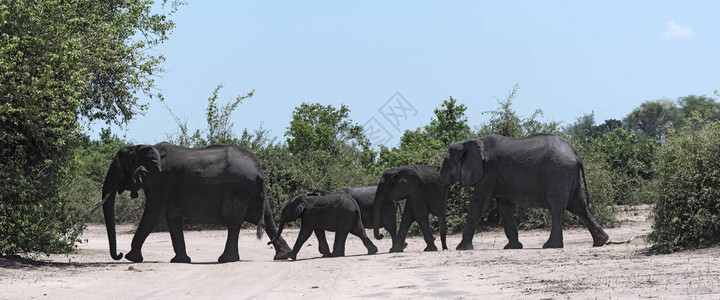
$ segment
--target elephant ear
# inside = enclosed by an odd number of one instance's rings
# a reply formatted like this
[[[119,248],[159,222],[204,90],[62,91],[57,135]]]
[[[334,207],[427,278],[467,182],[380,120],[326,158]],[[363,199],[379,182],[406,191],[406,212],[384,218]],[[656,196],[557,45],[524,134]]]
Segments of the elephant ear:
[[[306,206],[306,203],[305,198],[307,197],[300,197],[302,198],[298,199],[296,205],[295,204],[293,215],[294,213],[293,219],[295,220],[299,218],[302,214],[303,213]]]
[[[479,181],[483,173],[483,163],[485,159],[485,151],[483,142],[477,139],[467,141],[463,145],[464,151],[461,158],[461,185],[464,187],[469,187]]]
[[[151,146],[147,145],[140,145],[136,152],[136,161],[138,161],[133,170],[132,180],[133,186],[131,193],[131,197],[135,198],[138,196],[137,191],[142,188],[148,188],[153,186],[158,181],[161,169],[161,160],[159,152]]]
[[[393,184],[394,189],[401,192],[401,194],[406,195],[412,191],[416,189],[419,182],[422,179],[414,165],[402,171],[397,173],[394,177]]]

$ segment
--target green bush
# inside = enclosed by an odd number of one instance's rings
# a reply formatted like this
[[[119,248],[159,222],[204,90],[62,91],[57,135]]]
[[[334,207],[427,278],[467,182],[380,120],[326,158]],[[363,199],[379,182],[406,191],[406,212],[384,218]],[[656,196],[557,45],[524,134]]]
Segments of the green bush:
[[[662,253],[668,253],[689,248],[704,247],[720,243],[720,123],[716,122],[707,126],[701,131],[670,137],[662,147],[656,168],[658,193],[653,212],[653,230],[648,237],[653,244],[652,250]]]

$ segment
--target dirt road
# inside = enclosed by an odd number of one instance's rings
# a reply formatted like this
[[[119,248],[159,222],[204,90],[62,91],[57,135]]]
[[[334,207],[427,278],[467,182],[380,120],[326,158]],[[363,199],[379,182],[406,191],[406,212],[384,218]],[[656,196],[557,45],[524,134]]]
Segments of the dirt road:
[[[454,246],[461,240],[459,235],[450,236],[447,241],[453,250],[441,252],[421,252],[425,245],[421,237],[410,238],[405,253],[386,253],[390,246],[389,239],[374,241],[382,254],[367,256],[360,240],[352,236],[347,240],[346,258],[319,258],[315,237],[310,238],[298,255],[298,261],[272,261],[274,250],[265,244],[269,238],[255,239],[253,229],[241,232],[240,262],[225,264],[214,263],[224,247],[226,231],[190,231],[185,233],[188,252],[194,264],[169,264],[174,254],[168,233],[152,233],[142,249],[146,262],[135,264],[124,260],[116,262],[110,258],[104,226],[91,225],[82,238],[87,241],[79,245],[80,253],[68,256],[59,255],[46,258],[48,263],[30,264],[0,259],[0,299],[94,299],[101,298],[124,299],[299,299],[380,298],[403,299],[438,298],[462,299],[513,298],[543,299],[588,298],[720,298],[720,248],[697,250],[668,255],[645,255],[648,245],[643,241],[651,226],[647,219],[647,206],[624,212],[622,227],[606,229],[612,240],[619,241],[636,237],[632,242],[593,248],[591,236],[584,228],[565,229],[565,249],[539,249],[550,234],[547,230],[520,231],[520,239],[526,248],[521,250],[502,250],[506,240],[501,230],[479,233],[475,236],[474,251],[455,251]],[[117,246],[121,252],[128,252],[133,228],[120,227]],[[297,231],[287,229],[284,234],[290,244],[294,243]],[[332,232],[327,238],[332,244]]]

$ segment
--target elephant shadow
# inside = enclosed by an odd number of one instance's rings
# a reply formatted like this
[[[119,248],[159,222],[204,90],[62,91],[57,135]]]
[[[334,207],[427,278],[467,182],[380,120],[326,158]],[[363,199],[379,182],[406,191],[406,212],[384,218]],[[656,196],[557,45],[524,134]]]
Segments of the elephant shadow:
[[[347,255],[339,257],[325,257],[319,256],[315,257],[301,258],[296,259],[295,261],[311,261],[321,259],[339,259],[355,257],[366,257],[369,255],[367,254],[358,253],[358,254]],[[373,254],[370,256],[379,256],[393,254],[398,254],[396,253],[379,253]],[[278,262],[293,262],[293,260],[278,260]]]

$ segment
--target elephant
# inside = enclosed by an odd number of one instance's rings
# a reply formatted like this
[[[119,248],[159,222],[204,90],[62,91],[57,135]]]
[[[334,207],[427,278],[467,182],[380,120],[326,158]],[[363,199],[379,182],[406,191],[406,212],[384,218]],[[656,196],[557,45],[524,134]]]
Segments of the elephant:
[[[551,134],[537,134],[523,138],[513,138],[496,135],[491,135],[481,138],[452,143],[447,150],[441,168],[441,176],[443,184],[448,185],[460,181],[462,187],[475,187],[467,209],[466,223],[463,232],[462,239],[456,249],[461,250],[473,249],[472,241],[479,218],[484,214],[492,200],[496,200],[499,213],[504,225],[504,230],[509,242],[504,249],[520,249],[524,246],[519,242],[517,229],[513,215],[516,206],[545,208],[550,210],[552,218],[551,235],[542,248],[563,248],[562,228],[564,211],[567,210],[579,217],[589,230],[593,238],[593,246],[603,246],[609,237],[593,218],[589,210],[590,202],[582,159],[570,143],[564,138]],[[582,188],[583,182],[585,186],[585,194]]]
[[[320,252],[326,257],[331,256],[336,257],[345,255],[345,242],[349,232],[360,238],[367,249],[369,255],[377,253],[378,249],[367,236],[363,226],[360,208],[353,198],[344,193],[336,193],[322,196],[314,193],[308,193],[295,196],[286,203],[282,209],[279,221],[280,225],[277,235],[270,243],[279,238],[286,224],[301,218],[302,222],[300,231],[294,247],[287,257],[294,261],[303,244],[314,231],[318,239]],[[325,230],[336,232],[332,253],[330,252],[325,237]]]
[[[265,178],[259,161],[251,151],[239,146],[215,145],[200,149],[191,149],[164,142],[154,145],[136,145],[119,149],[109,167],[102,188],[103,199],[98,205],[102,205],[108,235],[111,257],[119,261],[124,255],[117,252],[114,211],[115,193],[121,194],[126,190],[130,191],[131,197],[136,198],[140,189],[144,191],[146,201],[142,217],[132,241],[130,250],[124,258],[134,262],[143,262],[141,250],[143,243],[163,215],[166,217],[175,254],[171,261],[189,263],[192,259],[187,255],[183,234],[183,218],[190,218],[197,222],[228,225],[228,236],[224,251],[218,259],[220,263],[238,261],[238,235],[244,220],[258,225],[257,237],[261,238],[263,226],[269,237],[276,237],[277,230],[266,194]],[[274,239],[275,259],[285,255],[291,250],[284,239]]]
[[[373,207],[374,235],[376,239],[382,239],[383,235],[379,233],[380,221],[380,216],[386,203],[399,201],[407,199],[396,238],[393,239],[393,245],[389,252],[402,252],[405,246],[405,239],[410,226],[413,221],[417,222],[423,234],[427,246],[423,251],[437,251],[428,218],[430,213],[438,217],[441,240],[443,250],[447,250],[446,237],[447,232],[446,219],[446,206],[448,190],[447,186],[441,183],[440,177],[436,167],[425,165],[410,165],[387,170],[383,174],[378,185]]]
[[[361,210],[362,222],[365,228],[369,229],[373,227],[373,205],[377,189],[377,183],[372,185],[357,187],[345,187],[340,189],[335,193],[345,193],[351,196],[358,204]],[[397,225],[397,218],[396,214],[398,205],[395,201],[387,201],[381,206],[380,226],[386,230],[390,235],[392,240],[396,241]]]

